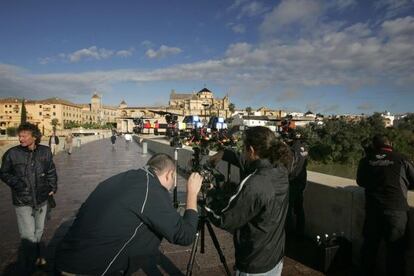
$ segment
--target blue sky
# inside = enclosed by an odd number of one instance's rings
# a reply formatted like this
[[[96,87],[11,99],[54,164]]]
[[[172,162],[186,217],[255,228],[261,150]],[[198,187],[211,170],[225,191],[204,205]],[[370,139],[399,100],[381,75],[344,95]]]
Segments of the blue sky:
[[[293,0],[271,1],[228,0],[76,1],[45,1],[2,0],[0,4],[0,97],[14,96],[35,99],[58,97],[85,104],[96,89],[102,95],[104,104],[117,105],[123,98],[131,106],[166,105],[172,88],[181,93],[189,93],[207,87],[219,97],[229,95],[231,101],[239,108],[263,106],[303,112],[309,110],[327,114],[350,113],[369,113],[387,110],[395,113],[414,112],[414,0],[329,0]]]

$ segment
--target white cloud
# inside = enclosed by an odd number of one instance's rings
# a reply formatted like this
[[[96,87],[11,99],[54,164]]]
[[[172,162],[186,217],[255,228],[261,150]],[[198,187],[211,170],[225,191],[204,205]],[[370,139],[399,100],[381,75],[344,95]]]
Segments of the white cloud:
[[[377,11],[383,11],[384,14],[384,18],[387,19],[393,18],[397,16],[401,13],[410,9],[414,8],[414,1],[412,0],[378,0],[376,1],[375,1],[374,5]]]
[[[176,47],[171,47],[164,45],[162,45],[158,50],[148,49],[146,52],[146,56],[151,59],[158,58],[163,58],[167,56],[174,55],[181,53],[182,51],[180,48]]]
[[[344,11],[344,10],[356,7],[358,3],[357,2],[356,0],[329,0],[331,1],[327,1],[326,6],[327,4],[327,8],[336,9],[334,10]]]
[[[253,46],[247,43],[243,42],[244,43],[238,43],[229,45],[225,55],[229,57],[243,57],[248,54],[249,54]]]
[[[133,48],[131,48],[127,50],[120,50],[116,52],[116,56],[123,57],[128,57],[132,55],[135,49]]]
[[[290,87],[303,91],[307,88],[331,85],[359,90],[362,86],[384,84],[391,86],[413,87],[414,79],[414,35],[410,35],[413,29],[411,16],[387,21],[381,25],[380,35],[376,35],[376,27],[371,27],[365,24],[358,23],[346,28],[328,29],[315,36],[295,41],[285,42],[276,40],[263,42],[257,45],[242,43],[230,44],[221,58],[183,64],[152,70],[120,70],[89,72],[74,74],[32,74],[17,67],[0,64],[0,96],[17,95],[24,93],[48,93],[55,94],[60,92],[66,95],[73,95],[74,91],[87,94],[95,88],[110,86],[115,83],[127,81],[132,82],[181,81],[194,80],[216,83],[245,95],[251,95],[251,91],[274,91],[275,87],[281,88]],[[146,53],[151,58],[180,53],[182,49],[164,46]]]
[[[319,0],[282,0],[278,5],[274,7],[272,11],[266,14],[263,22],[260,27],[261,32],[265,34],[272,34],[279,30],[284,26],[293,24],[308,25],[311,23],[315,22],[322,13],[323,8]]]
[[[233,10],[238,8],[244,4],[245,3],[249,1],[250,0],[235,0],[233,4],[229,7],[229,10]]]
[[[268,9],[266,6],[264,6],[262,2],[255,1],[251,1],[246,4],[242,6],[241,6],[239,15],[238,16],[239,19],[245,16],[252,17],[254,17],[262,14],[269,10]]]
[[[78,62],[82,60],[83,59],[96,59],[94,60],[106,59],[110,57],[114,54],[114,51],[105,49],[106,48],[98,48],[95,46],[91,46],[91,47],[78,50],[68,55],[68,58],[70,62]]]
[[[151,41],[147,40],[145,40],[141,42],[141,45],[147,48],[150,48],[154,46],[154,45]]]
[[[56,56],[47,57],[43,58],[39,58],[39,63],[43,65],[58,61],[64,61],[68,62],[73,63],[79,62],[85,60],[99,60],[108,59],[114,56],[121,57],[128,57],[132,55],[134,51],[134,48],[123,50],[112,50],[103,48],[99,48],[96,46],[92,46],[90,47],[81,49],[71,53],[61,53]]]
[[[414,17],[408,16],[404,18],[398,18],[394,20],[389,20],[382,23],[382,28],[385,34],[391,36],[409,36],[413,37],[414,35]]]

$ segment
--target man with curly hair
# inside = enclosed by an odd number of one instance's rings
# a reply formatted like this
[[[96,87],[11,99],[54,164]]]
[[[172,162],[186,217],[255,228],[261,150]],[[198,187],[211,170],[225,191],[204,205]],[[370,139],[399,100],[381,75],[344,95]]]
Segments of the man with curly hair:
[[[50,148],[39,144],[41,139],[41,135],[40,131],[36,125],[29,123],[23,123],[18,128],[18,133],[20,145],[10,148],[3,156],[0,172],[0,179],[10,187],[17,218],[18,227],[21,239],[21,244],[18,259],[18,263],[19,275],[31,275],[34,269],[35,264],[45,264],[44,259],[40,257],[41,238],[43,233],[47,209],[48,197],[56,193],[57,187],[57,175]]]

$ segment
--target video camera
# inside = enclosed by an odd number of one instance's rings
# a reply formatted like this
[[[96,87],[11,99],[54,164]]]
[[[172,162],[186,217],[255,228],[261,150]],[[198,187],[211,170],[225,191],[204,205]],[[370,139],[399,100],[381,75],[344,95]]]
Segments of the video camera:
[[[176,115],[169,114],[165,115],[165,117],[167,124],[176,124],[178,121],[178,116]]]
[[[211,189],[219,188],[225,181],[225,176],[210,164],[207,162],[203,162],[203,156],[208,155],[208,151],[203,150],[203,148],[197,147],[193,147],[193,157],[191,161],[191,171],[199,173],[203,178],[201,191],[204,195]]]

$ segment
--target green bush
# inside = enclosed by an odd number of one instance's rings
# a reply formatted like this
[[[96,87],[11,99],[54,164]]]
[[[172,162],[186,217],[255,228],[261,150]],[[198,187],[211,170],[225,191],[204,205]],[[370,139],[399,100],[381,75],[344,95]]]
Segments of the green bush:
[[[13,137],[17,136],[17,128],[15,127],[8,127],[6,130],[7,135],[11,137]]]

